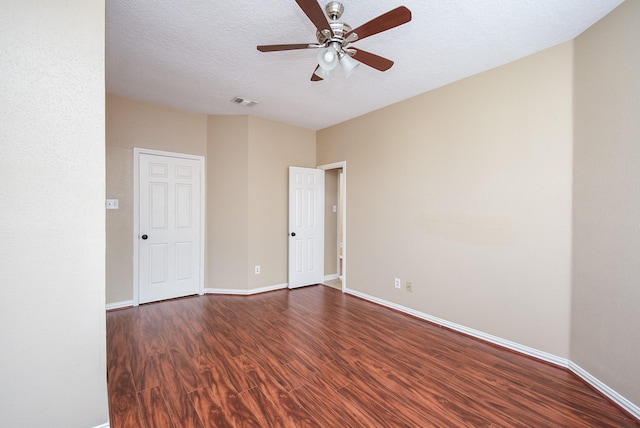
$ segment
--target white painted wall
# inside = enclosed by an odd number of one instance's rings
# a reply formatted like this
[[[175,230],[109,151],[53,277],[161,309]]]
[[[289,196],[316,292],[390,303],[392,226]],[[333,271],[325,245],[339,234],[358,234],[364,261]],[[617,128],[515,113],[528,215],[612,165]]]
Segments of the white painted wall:
[[[108,422],[105,355],[105,233],[104,190],[105,186],[104,87],[104,1],[49,0],[22,2],[2,1],[0,17],[0,288],[0,427],[95,427]]]

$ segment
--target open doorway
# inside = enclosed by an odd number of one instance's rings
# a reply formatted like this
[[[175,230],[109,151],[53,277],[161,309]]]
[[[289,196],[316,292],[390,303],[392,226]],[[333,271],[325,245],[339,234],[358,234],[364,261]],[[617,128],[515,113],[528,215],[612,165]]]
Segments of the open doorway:
[[[346,162],[338,162],[317,167],[325,171],[325,270],[324,285],[346,291],[346,246]]]

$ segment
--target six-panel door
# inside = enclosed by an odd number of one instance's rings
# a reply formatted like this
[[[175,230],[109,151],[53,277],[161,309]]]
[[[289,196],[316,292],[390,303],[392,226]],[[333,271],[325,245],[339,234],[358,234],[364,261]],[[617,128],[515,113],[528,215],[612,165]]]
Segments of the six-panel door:
[[[288,280],[289,288],[321,283],[324,279],[324,171],[319,169],[295,167],[289,167],[289,273]]]
[[[139,302],[143,303],[189,295],[198,293],[200,280],[201,212],[201,163],[197,160],[147,154],[140,154],[139,181]]]

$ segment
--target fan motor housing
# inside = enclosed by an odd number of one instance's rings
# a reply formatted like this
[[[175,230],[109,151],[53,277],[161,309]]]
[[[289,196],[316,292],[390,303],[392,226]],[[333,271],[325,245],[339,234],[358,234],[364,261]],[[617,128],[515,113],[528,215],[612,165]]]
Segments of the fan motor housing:
[[[333,21],[329,24],[332,30],[333,35],[329,34],[329,32],[324,32],[316,31],[316,36],[319,44],[323,44],[328,41],[332,40],[342,42],[344,39],[344,35],[352,30],[351,26],[343,22]]]
[[[325,7],[326,12],[328,16],[329,16],[331,20],[335,20],[340,19],[344,11],[344,7],[340,2],[334,1],[330,1]]]
[[[325,7],[326,13],[330,19],[329,24],[331,28],[331,33],[326,30],[316,32],[316,36],[319,44],[325,44],[331,42],[338,42],[342,45],[345,34],[352,30],[351,26],[343,22],[338,22],[344,11],[344,6],[339,1],[330,1]]]

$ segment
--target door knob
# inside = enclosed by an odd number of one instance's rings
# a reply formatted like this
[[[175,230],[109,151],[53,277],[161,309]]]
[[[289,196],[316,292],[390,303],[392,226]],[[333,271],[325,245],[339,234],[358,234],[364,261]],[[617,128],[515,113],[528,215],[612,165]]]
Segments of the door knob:
[[[148,236],[148,235],[145,234],[141,236],[141,239],[146,240],[147,240]]]
[[[296,235],[295,231],[294,233],[293,231],[291,234],[292,237],[295,237]]]

